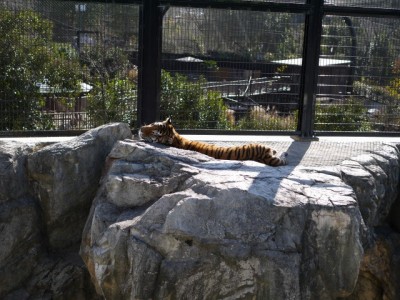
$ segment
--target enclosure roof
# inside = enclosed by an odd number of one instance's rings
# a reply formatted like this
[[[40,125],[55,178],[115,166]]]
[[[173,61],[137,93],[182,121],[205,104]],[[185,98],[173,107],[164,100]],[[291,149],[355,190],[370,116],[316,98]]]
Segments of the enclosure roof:
[[[45,81],[42,83],[37,83],[36,85],[39,89],[39,93],[42,94],[59,94],[69,92],[73,92],[67,90],[56,87],[51,86],[49,85],[47,80],[43,80]],[[80,90],[78,90],[82,93],[87,93],[91,91],[93,87],[90,85],[86,83],[81,82],[79,85],[80,86]]]
[[[187,62],[203,62],[203,60],[190,56],[186,56],[188,57],[184,57],[176,59],[176,61]]]
[[[349,60],[344,60],[328,58],[319,58],[319,66],[326,66],[343,65],[347,65],[351,63],[351,61]],[[301,66],[302,64],[302,58],[293,58],[295,59],[291,59],[279,60],[273,61],[273,63],[289,65]]]

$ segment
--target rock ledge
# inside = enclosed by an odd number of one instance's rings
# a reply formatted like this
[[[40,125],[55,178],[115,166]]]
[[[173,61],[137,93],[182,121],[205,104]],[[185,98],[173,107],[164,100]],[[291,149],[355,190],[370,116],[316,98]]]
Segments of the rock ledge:
[[[93,203],[83,236],[81,254],[89,270],[98,293],[108,299],[186,299],[188,294],[193,299],[254,299],[335,299],[339,297],[357,299],[357,295],[361,293],[359,275],[370,271],[366,258],[377,243],[376,227],[385,226],[390,210],[398,195],[399,163],[399,150],[388,144],[382,150],[346,161],[337,167],[307,168],[289,166],[273,168],[254,162],[220,161],[193,152],[128,140],[117,142],[108,157],[111,163]],[[399,295],[398,285],[386,291],[388,296]],[[397,280],[394,272],[388,279]]]

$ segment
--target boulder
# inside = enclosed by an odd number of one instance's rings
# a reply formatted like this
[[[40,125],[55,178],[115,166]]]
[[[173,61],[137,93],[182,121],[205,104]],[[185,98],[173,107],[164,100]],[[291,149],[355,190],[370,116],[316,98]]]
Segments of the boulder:
[[[90,131],[67,142],[52,144],[32,141],[28,142],[0,141],[0,299],[95,299],[87,270],[78,252],[82,231],[104,167],[105,158],[117,140],[131,137],[131,132],[127,124],[109,124]]]
[[[370,153],[349,159],[336,166],[307,168],[293,165],[273,168],[254,162],[220,161],[194,152],[129,140],[131,133],[126,124],[108,124],[69,141],[50,145],[41,143],[0,142],[0,299],[19,299],[213,299],[217,298],[272,299],[400,299],[400,244],[399,149],[390,144]]]
[[[76,252],[71,252],[60,255],[53,255],[43,256],[38,265],[34,270],[28,281],[25,283],[24,287],[15,291],[9,295],[9,299],[16,299],[20,300],[24,297],[15,297],[15,294],[25,294],[29,296],[24,299],[52,299],[67,300],[71,299],[78,300],[89,299],[93,300],[101,298],[96,295],[94,288],[90,281],[90,277],[85,266],[79,257]]]
[[[353,293],[344,299],[352,300],[375,299],[386,299],[395,300],[400,298],[400,208],[400,182],[399,151],[398,146],[388,144],[376,151],[344,161],[340,166],[342,177],[345,182],[353,187],[357,198],[365,226],[362,233],[363,239],[364,256],[361,262],[358,279]]]
[[[87,266],[98,293],[107,299],[181,299],[190,295],[191,299],[243,298],[251,299],[334,299],[351,295],[356,285],[363,254],[361,231],[363,221],[353,189],[342,181],[340,169],[334,167],[314,169],[289,166],[273,168],[254,162],[221,161],[193,152],[128,140],[118,142],[108,157],[113,161],[104,177],[91,209],[82,237],[81,254]]]
[[[400,234],[393,231],[385,225],[384,227],[380,227],[375,230],[375,241],[365,252],[360,268],[359,277],[354,292],[348,297],[344,299],[348,300],[381,299],[387,299],[394,300],[399,299],[400,291],[399,278],[400,280]]]
[[[390,210],[396,199],[399,193],[399,152],[396,146],[392,145],[386,145],[382,148],[370,154],[361,155],[342,162],[340,166],[341,176],[346,183],[353,187],[357,198],[364,221],[367,226],[376,226],[383,225],[387,220]]]
[[[15,142],[0,142],[0,235],[1,239],[0,248],[0,298],[11,290],[25,281],[32,273],[39,259],[39,254],[42,250],[41,243],[42,241],[40,229],[40,210],[34,199],[29,193],[29,186],[25,168],[26,159],[27,155],[33,151],[31,145]]]
[[[81,234],[93,199],[97,189],[105,159],[116,141],[127,138],[132,136],[129,126],[123,123],[115,123],[102,126],[87,132],[72,140],[58,143],[45,147],[28,155],[27,168],[35,196],[39,201],[44,220],[46,234],[49,246],[54,249],[62,249],[80,242]]]

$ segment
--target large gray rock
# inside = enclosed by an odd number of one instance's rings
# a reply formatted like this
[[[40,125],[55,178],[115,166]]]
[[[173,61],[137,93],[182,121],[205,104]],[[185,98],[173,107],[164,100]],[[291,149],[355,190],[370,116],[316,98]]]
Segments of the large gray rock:
[[[33,198],[29,193],[29,186],[25,168],[26,159],[27,155],[33,151],[32,146],[16,142],[0,142],[0,241],[0,298],[15,287],[22,283],[29,277],[36,265],[41,251],[40,214],[39,209]]]
[[[8,201],[18,199],[27,195],[29,187],[28,183],[28,179],[25,175],[25,166],[27,154],[32,152],[32,146],[20,142],[12,141],[8,142],[0,141],[0,204],[4,203]]]
[[[132,141],[120,141],[108,156],[113,162],[105,176],[93,204],[83,235],[81,254],[89,270],[98,293],[108,299],[186,299],[189,294],[191,299],[254,299],[332,299],[349,296],[353,291],[356,284],[363,253],[360,234],[363,220],[352,188],[341,180],[341,171],[337,168],[307,169],[288,167],[273,168],[253,162],[218,161],[197,153]]]
[[[116,141],[132,137],[129,125],[122,123],[105,125],[89,131],[78,137],[69,141],[57,143],[32,153],[28,158],[28,172],[32,182],[35,196],[39,199],[39,204],[42,209],[49,246],[55,249],[62,249],[80,241],[80,237],[93,199],[97,189],[103,166],[104,160]]]
[[[364,221],[367,226],[376,226],[384,224],[389,214],[391,208],[399,193],[399,151],[394,145],[386,145],[373,153],[361,155],[345,161],[340,165],[341,175],[344,181],[348,184],[353,187],[357,198]]]
[[[400,183],[399,150],[395,145],[386,145],[381,149],[366,155],[358,156],[343,162],[340,166],[341,173],[344,181],[353,187],[357,198],[365,226],[362,234],[365,253],[360,266],[359,275],[356,286],[353,292],[347,299],[352,300],[375,299],[388,299],[393,300],[400,299],[400,228],[399,224],[400,214],[400,198],[399,187]]]
[[[93,290],[88,280],[88,273],[78,253],[82,230],[99,182],[105,158],[117,140],[132,137],[127,124],[110,124],[90,131],[67,142],[52,145],[33,141],[25,143],[12,141],[0,141],[0,299],[86,299],[93,298]]]
[[[359,277],[354,291],[351,296],[348,297],[347,300],[355,300],[374,299],[378,300],[382,299],[395,300],[399,299],[400,291],[400,286],[399,282],[400,276],[400,234],[393,231],[389,227],[385,226],[386,227],[380,227],[375,230],[375,239],[373,244],[365,250],[365,253],[360,268]]]
[[[130,137],[129,126],[122,124],[109,124],[68,142],[50,146],[34,143],[0,142],[0,299],[95,299],[86,268],[78,256],[77,250],[85,217],[89,214],[84,230],[81,252],[98,294],[109,299],[217,298],[298,299],[400,299],[399,149],[389,144],[376,152],[350,159],[335,167],[305,168],[290,166],[272,168],[253,162],[218,161],[194,152],[149,145],[129,140],[118,142],[105,161],[106,156],[116,140]],[[105,175],[98,186],[102,168]]]

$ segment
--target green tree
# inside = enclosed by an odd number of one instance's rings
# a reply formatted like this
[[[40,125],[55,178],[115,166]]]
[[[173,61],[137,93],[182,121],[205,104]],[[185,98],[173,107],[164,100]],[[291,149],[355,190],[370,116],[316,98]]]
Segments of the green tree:
[[[136,118],[136,85],[127,79],[115,78],[103,82],[98,80],[94,82],[95,84],[94,89],[88,96],[88,113],[90,114],[90,118],[93,123],[92,125],[97,126],[110,122],[124,122],[133,126]]]
[[[200,97],[196,107],[198,114],[198,121],[197,128],[220,129],[228,129],[229,125],[227,118],[227,107],[224,102],[222,98],[220,93],[215,91],[208,91]]]
[[[363,103],[353,98],[348,98],[344,103],[332,105],[333,104],[325,104],[318,102],[316,106],[315,121],[315,126],[316,130],[327,131],[371,131],[372,126],[367,117],[367,109]]]
[[[205,77],[201,77],[197,82],[190,82],[186,76],[178,73],[172,75],[168,72],[163,70],[161,78],[161,102],[160,107],[162,118],[170,116],[178,128],[194,128],[223,129],[227,128],[226,112],[227,108],[219,92],[212,91],[205,91],[202,86],[206,83]]]
[[[83,50],[81,54],[81,60],[88,72],[87,76],[85,80],[93,86],[93,90],[88,96],[88,112],[95,127],[109,122],[124,122],[133,126],[136,119],[136,103],[137,97],[136,88],[136,84],[128,78],[128,72],[134,66],[130,63],[126,54],[119,47],[110,47],[103,46],[99,47],[89,47]]]
[[[0,17],[0,130],[26,130],[49,129],[51,122],[44,121],[45,116],[40,112],[45,102],[38,92],[37,84],[47,78],[51,86],[60,90],[78,90],[78,73],[79,65],[77,60],[73,61],[66,57],[67,53],[59,49],[56,44],[52,43],[52,23],[40,17],[37,13],[30,11],[23,11],[16,13],[1,9]]]
[[[163,51],[177,53],[190,53],[194,55],[210,55],[226,59],[245,59],[249,61],[259,61],[300,57],[302,49],[303,19],[302,15],[294,14],[245,10],[214,9],[170,7],[163,20]]]

